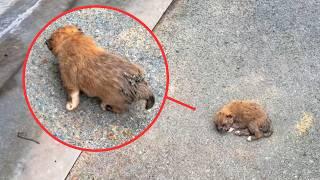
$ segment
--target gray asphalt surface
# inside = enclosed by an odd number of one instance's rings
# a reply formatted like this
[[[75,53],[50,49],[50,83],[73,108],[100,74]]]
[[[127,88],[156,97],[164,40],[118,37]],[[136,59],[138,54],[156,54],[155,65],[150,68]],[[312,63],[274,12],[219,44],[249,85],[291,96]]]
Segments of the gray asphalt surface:
[[[320,53],[320,11],[320,5],[318,1],[240,1],[214,1],[176,0],[154,30],[164,45],[168,56],[171,76],[169,95],[197,107],[195,112],[171,102],[167,102],[164,110],[154,127],[136,142],[117,151],[102,153],[82,153],[68,177],[70,179],[77,177],[84,178],[129,179],[320,179],[320,146],[319,142],[320,132],[319,114],[320,94],[320,65],[319,61]],[[229,135],[221,135],[216,132],[212,124],[212,115],[218,108],[232,99],[248,99],[255,100],[264,106],[273,122],[275,132],[271,137],[254,142],[246,142],[245,138]]]
[[[156,43],[149,32],[138,23],[127,16],[117,12],[101,9],[93,9],[74,12],[65,16],[54,23],[40,36],[32,50],[27,66],[26,76],[27,84],[27,93],[34,111],[38,118],[51,133],[60,139],[70,144],[85,148],[109,148],[120,144],[131,139],[137,135],[149,125],[158,112],[160,106],[165,92],[165,68],[163,59],[160,51]],[[93,37],[99,45],[114,53],[125,57],[132,62],[140,65],[145,69],[146,75],[146,79],[150,84],[156,98],[156,102],[153,108],[149,111],[144,110],[145,102],[141,101],[135,104],[130,108],[130,112],[119,115],[101,110],[99,99],[87,98],[84,94],[81,98],[79,107],[74,112],[68,112],[65,107],[66,101],[66,95],[60,79],[58,67],[58,62],[44,44],[46,38],[47,40],[54,30],[66,24],[77,24],[84,32],[84,33]]]

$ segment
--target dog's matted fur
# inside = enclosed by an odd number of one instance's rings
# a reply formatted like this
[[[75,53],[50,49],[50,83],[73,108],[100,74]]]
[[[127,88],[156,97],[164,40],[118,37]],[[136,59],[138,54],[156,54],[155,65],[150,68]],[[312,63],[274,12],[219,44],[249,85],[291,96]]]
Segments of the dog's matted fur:
[[[224,106],[215,114],[214,118],[214,122],[216,127],[219,132],[224,132],[231,131],[235,130],[233,134],[240,136],[248,136],[248,141],[250,141],[265,137],[271,136],[273,132],[271,124],[271,120],[268,117],[264,109],[258,104],[252,101],[232,101]]]
[[[128,110],[128,105],[135,101],[142,99],[146,99],[146,109],[150,108],[154,105],[155,99],[153,94],[148,84],[144,78],[144,72],[142,68],[135,64],[131,63],[122,57],[109,53],[102,48],[97,46],[93,39],[82,32],[81,29],[73,25],[67,25],[56,30],[46,42],[47,46],[57,58],[59,62],[59,67],[63,83],[68,95],[68,101],[66,107],[68,110],[72,110],[76,108],[80,102],[79,97],[80,90],[91,97],[97,97],[101,99],[101,105],[102,109],[120,113],[124,112]]]

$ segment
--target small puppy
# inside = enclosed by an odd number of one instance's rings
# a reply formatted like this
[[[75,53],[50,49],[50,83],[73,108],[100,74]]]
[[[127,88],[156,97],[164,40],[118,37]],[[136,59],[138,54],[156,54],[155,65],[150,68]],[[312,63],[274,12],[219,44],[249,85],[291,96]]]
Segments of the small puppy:
[[[154,104],[155,98],[150,88],[144,78],[144,72],[141,67],[132,63],[121,57],[109,53],[102,48],[97,46],[93,39],[82,32],[81,29],[73,25],[67,25],[56,30],[46,42],[48,48],[57,58],[59,62],[59,67],[63,83],[68,95],[68,101],[66,105],[67,110],[72,110],[76,108],[80,102],[79,97],[80,90],[91,97],[97,97],[101,99],[101,108],[104,110],[108,110],[117,113],[122,113],[128,110],[128,105],[135,101],[142,99],[146,100],[146,109],[150,109]]]
[[[271,120],[268,118],[266,113],[262,107],[258,104],[254,102],[250,101],[233,101],[228,104],[224,106],[215,114],[214,119],[214,123],[219,133],[220,132],[231,132],[235,129],[234,134],[240,136],[248,136],[247,141],[251,141],[259,139],[263,137],[268,137],[272,135],[273,131],[271,125]]]

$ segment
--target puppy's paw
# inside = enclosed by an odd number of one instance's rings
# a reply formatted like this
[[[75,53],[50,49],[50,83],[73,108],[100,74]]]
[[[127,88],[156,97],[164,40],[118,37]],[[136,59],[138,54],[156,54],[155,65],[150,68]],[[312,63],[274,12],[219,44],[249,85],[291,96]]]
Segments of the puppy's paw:
[[[228,132],[233,132],[234,130],[234,128],[230,127],[232,128],[229,128]]]
[[[106,111],[106,105],[103,103],[101,103],[100,106],[103,111]]]
[[[248,136],[247,141],[250,142],[252,141],[252,136]]]
[[[102,103],[101,102],[100,106],[103,111],[112,111],[112,107],[109,105]]]
[[[75,109],[77,107],[75,106],[74,106],[72,102],[67,102],[66,107],[67,110],[71,111]]]
[[[234,132],[234,134],[240,136],[241,134],[240,130],[238,130]]]

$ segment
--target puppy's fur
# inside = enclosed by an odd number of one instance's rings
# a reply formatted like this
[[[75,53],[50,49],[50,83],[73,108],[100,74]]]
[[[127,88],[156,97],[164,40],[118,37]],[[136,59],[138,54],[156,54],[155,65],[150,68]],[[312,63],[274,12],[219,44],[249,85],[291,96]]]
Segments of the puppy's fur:
[[[268,137],[272,135],[273,131],[271,125],[271,121],[262,107],[258,104],[254,102],[250,101],[233,101],[228,104],[224,106],[215,114],[214,119],[214,123],[216,127],[219,132],[224,132],[231,131],[235,130],[233,134],[240,136],[248,136],[248,141],[256,140],[264,137]]]
[[[153,93],[144,78],[144,72],[142,68],[132,63],[121,57],[109,53],[103,49],[97,46],[93,39],[90,37],[85,35],[78,27],[71,25],[67,25],[56,30],[46,42],[47,46],[57,58],[59,61],[59,67],[63,83],[68,95],[68,101],[66,107],[68,110],[72,110],[76,108],[80,102],[79,97],[80,90],[91,97],[97,97],[101,99],[101,109],[108,110],[118,113],[122,113],[128,110],[128,105],[135,101],[142,99],[146,100],[146,109],[151,108],[154,104],[155,99]]]

